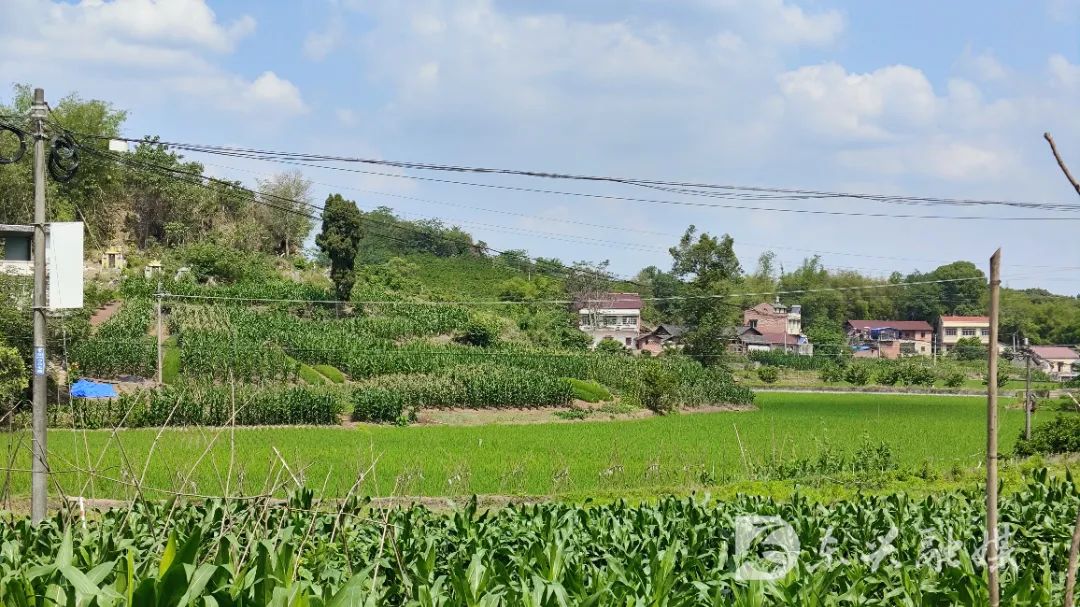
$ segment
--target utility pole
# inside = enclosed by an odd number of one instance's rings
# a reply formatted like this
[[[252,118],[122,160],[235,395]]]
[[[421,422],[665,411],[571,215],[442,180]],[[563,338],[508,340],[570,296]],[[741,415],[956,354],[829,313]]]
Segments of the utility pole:
[[[45,225],[46,219],[45,196],[45,120],[47,113],[43,89],[38,88],[34,90],[31,115],[34,125],[34,221],[33,250],[34,272],[33,311],[33,368],[31,513],[31,522],[36,525],[45,519],[47,513],[48,479],[46,433],[47,418],[46,331],[46,260]]]
[[[1029,338],[1024,338],[1024,351],[1026,363],[1025,396],[1025,440],[1030,440],[1031,436],[1033,405],[1033,401],[1031,389],[1031,372],[1032,354],[1029,345]]]
[[[162,313],[162,283],[159,278],[156,299],[156,304],[157,361],[157,382],[159,386],[163,384],[163,336]]]
[[[998,443],[997,439],[998,427],[997,413],[998,395],[997,377],[998,363],[998,340],[1000,309],[1000,272],[1001,250],[999,247],[990,259],[990,338],[988,364],[987,440],[986,531],[986,562],[990,607],[1000,607],[1000,594],[998,570]]]

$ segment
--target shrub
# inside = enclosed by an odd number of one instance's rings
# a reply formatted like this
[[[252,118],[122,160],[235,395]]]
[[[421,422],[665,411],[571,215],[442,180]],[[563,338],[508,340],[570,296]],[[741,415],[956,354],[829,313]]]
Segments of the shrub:
[[[875,379],[878,384],[885,386],[891,386],[895,385],[901,381],[903,374],[903,369],[897,364],[891,362],[879,366]]]
[[[1000,388],[1005,386],[1009,379],[1009,372],[1005,365],[999,365],[997,369],[996,386]],[[989,377],[988,373],[983,375],[983,385],[989,385]]]
[[[823,383],[838,383],[844,379],[844,369],[838,365],[834,364],[822,366],[819,375],[820,378]]]
[[[963,337],[958,340],[951,351],[952,355],[958,360],[967,361],[986,359],[988,352],[987,346],[982,343],[978,337]]]
[[[674,374],[660,365],[648,365],[641,374],[641,386],[639,394],[642,405],[656,413],[663,415],[674,411],[675,407],[673,396],[676,386],[676,379]]]
[[[906,385],[925,386],[931,386],[936,382],[937,378],[933,369],[926,365],[913,362],[902,364],[901,378]]]
[[[16,349],[10,347],[0,346],[0,403],[5,404],[9,401],[14,400],[29,386],[29,379],[26,365]]]
[[[476,315],[465,324],[462,334],[455,339],[459,343],[480,347],[489,347],[494,345],[498,340],[500,329],[498,321],[494,318]]]
[[[629,354],[629,350],[621,343],[609,337],[605,337],[599,342],[595,348],[597,352],[609,354],[617,354],[624,355]]]
[[[1059,414],[1054,420],[1037,426],[1033,429],[1031,440],[1025,440],[1022,433],[1015,447],[1015,453],[1020,456],[1027,456],[1035,454],[1052,454],[1075,453],[1080,452],[1080,414]]]
[[[757,372],[759,379],[767,384],[772,384],[778,381],[779,377],[779,371],[777,367],[771,366],[763,366],[758,369]]]
[[[868,364],[856,363],[848,366],[844,373],[844,380],[853,385],[860,386],[866,385],[871,380],[871,370]]]
[[[964,384],[966,377],[964,373],[960,371],[951,371],[944,376],[944,385],[951,388],[956,388],[960,387]]]

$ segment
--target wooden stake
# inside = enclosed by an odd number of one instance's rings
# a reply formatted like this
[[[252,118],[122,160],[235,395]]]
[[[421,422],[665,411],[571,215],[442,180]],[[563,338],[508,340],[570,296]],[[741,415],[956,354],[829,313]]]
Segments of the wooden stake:
[[[997,375],[998,367],[998,340],[1000,309],[1000,273],[1001,249],[999,248],[990,259],[990,338],[988,364],[987,438],[986,533],[986,562],[990,607],[1000,607],[998,565],[998,443],[997,439],[998,427],[997,413],[998,395]]]

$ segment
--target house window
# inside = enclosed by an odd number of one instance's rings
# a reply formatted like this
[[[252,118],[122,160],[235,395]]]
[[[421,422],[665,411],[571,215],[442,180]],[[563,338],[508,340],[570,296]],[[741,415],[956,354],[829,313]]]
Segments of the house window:
[[[748,326],[751,328],[756,329],[758,325],[758,320],[756,319],[751,319]]]
[[[603,316],[603,324],[606,326],[613,326],[617,324],[618,320],[618,316]]]
[[[636,326],[637,322],[637,317],[633,316],[624,316],[623,319],[623,324],[628,325]]]
[[[626,337],[625,340],[625,345],[627,346],[631,346],[632,344],[632,338],[628,337]]]
[[[988,328],[982,328],[981,331],[981,335],[987,338],[990,334],[990,329]]]
[[[962,335],[966,337],[969,336],[975,336],[976,332],[975,328],[963,328],[962,331]]]
[[[956,336],[957,332],[956,328],[946,328],[944,333],[948,336]]]
[[[108,268],[113,269],[116,267],[116,254],[112,253],[108,253]]]
[[[589,326],[590,324],[589,319],[589,315],[583,313],[580,317],[580,324],[583,326]]]

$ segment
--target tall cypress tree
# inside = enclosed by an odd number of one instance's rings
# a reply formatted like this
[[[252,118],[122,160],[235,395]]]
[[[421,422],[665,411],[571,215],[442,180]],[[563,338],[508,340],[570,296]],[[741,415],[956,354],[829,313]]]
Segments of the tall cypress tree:
[[[322,228],[316,239],[317,246],[329,257],[331,264],[330,278],[334,282],[339,300],[348,300],[355,280],[355,261],[361,236],[361,214],[355,202],[344,198],[338,194],[332,194],[327,199],[322,212]]]

